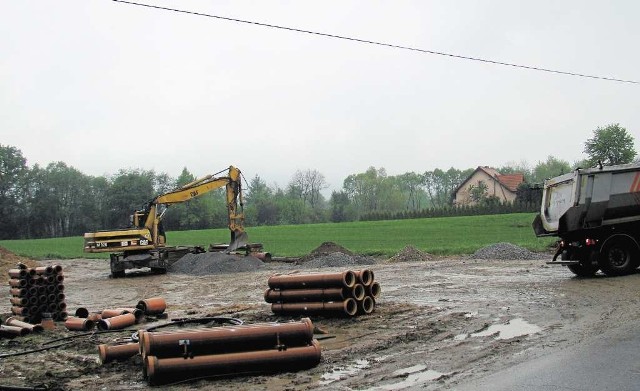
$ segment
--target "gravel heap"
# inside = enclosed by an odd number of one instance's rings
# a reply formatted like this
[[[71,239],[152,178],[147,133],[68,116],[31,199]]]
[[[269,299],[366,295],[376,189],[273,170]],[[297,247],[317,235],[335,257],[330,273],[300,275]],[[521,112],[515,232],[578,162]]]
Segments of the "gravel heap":
[[[434,257],[432,255],[421,251],[412,246],[409,245],[388,260],[390,262],[410,262],[429,261]]]
[[[345,267],[361,265],[367,265],[376,264],[375,258],[355,254],[343,247],[332,242],[325,242],[305,256],[300,259],[300,266],[307,268],[341,267]]]
[[[375,264],[376,260],[374,258],[360,255],[349,255],[339,252],[336,252],[321,256],[309,261],[301,263],[300,266],[307,268],[341,267],[345,267],[363,265],[368,265]]]
[[[474,259],[487,259],[510,260],[527,260],[542,259],[541,255],[510,243],[500,242],[502,243],[493,244],[478,250],[469,258]]]
[[[264,268],[263,261],[251,256],[231,255],[221,252],[207,252],[198,254],[187,254],[169,267],[169,272],[193,275],[208,275],[229,273],[248,272]]]

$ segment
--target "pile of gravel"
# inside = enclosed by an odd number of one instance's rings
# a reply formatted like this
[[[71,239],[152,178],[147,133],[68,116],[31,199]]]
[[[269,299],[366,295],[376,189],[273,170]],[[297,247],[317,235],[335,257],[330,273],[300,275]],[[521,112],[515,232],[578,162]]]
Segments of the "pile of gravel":
[[[409,245],[388,260],[390,262],[410,262],[429,261],[434,257],[432,255],[421,251],[412,246]]]
[[[473,259],[486,259],[509,260],[533,260],[543,258],[538,254],[530,251],[524,248],[508,243],[503,242],[487,246],[476,251],[470,258]]]
[[[360,255],[350,255],[339,252],[334,252],[325,255],[319,256],[311,260],[301,263],[300,266],[306,268],[344,267],[363,265],[369,265],[377,263],[374,258]]]
[[[186,274],[191,275],[207,275],[246,272],[262,269],[264,265],[262,261],[256,258],[251,256],[231,255],[220,252],[206,252],[198,254],[187,254],[169,267],[169,272]]]
[[[321,245],[299,260],[299,265],[304,268],[346,267],[362,265],[367,265],[376,264],[375,258],[355,254],[349,250],[333,242],[324,242]]]

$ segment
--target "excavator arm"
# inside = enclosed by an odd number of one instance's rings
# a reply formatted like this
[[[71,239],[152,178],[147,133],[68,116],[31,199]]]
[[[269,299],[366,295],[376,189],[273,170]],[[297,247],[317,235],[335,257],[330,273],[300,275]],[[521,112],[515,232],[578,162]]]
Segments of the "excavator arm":
[[[164,205],[169,206],[173,204],[185,202],[222,187],[226,187],[226,199],[228,214],[228,226],[231,232],[231,240],[227,251],[233,251],[240,247],[245,246],[248,242],[248,237],[244,229],[244,215],[242,211],[242,207],[243,203],[242,199],[241,172],[237,167],[229,166],[228,175],[223,177],[216,177],[213,175],[208,175],[184,185],[177,189],[158,196],[149,203],[148,210],[149,211],[144,226],[153,232],[153,238],[159,238],[164,235],[158,235],[159,226],[165,211],[160,214],[158,209],[159,205]]]
[[[167,207],[173,204],[185,202],[219,188],[226,187],[226,199],[228,214],[228,226],[231,232],[231,239],[227,251],[233,251],[248,244],[248,237],[244,229],[244,221],[241,180],[241,171],[237,168],[230,165],[227,176],[215,177],[220,173],[206,176],[186,184],[179,188],[158,196],[149,202],[143,210],[136,211],[133,216],[132,228],[124,230],[103,231],[85,234],[85,252],[102,252],[118,250],[129,251],[135,251],[148,250],[165,246],[165,236],[162,227],[162,220]]]

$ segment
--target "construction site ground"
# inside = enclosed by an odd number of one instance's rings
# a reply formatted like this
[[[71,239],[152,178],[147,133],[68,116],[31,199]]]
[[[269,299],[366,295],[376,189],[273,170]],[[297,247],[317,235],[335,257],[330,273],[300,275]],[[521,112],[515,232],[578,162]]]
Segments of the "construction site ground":
[[[306,267],[302,265],[274,262],[246,271],[201,274],[170,272],[164,275],[131,272],[126,278],[110,279],[108,261],[83,259],[41,262],[45,264],[61,264],[64,268],[66,302],[71,315],[79,306],[95,311],[107,308],[134,306],[141,299],[159,296],[166,298],[168,318],[227,316],[239,318],[248,323],[297,321],[301,316],[275,316],[263,298],[269,275],[280,272],[325,272],[367,268],[372,269],[383,290],[372,315],[351,317],[310,316],[318,330],[322,352],[321,364],[308,370],[270,374],[249,374],[163,386],[172,389],[298,390],[319,389],[348,390],[451,389],[496,371],[559,349],[566,349],[616,325],[637,323],[640,274],[610,279],[601,275],[588,279],[576,278],[565,268],[545,265],[553,254],[537,254],[536,258],[516,256],[513,260],[497,251],[494,259],[471,257],[432,257],[414,250],[389,259],[377,259],[368,264],[361,258],[353,262],[353,266]],[[58,348],[0,359],[0,386],[43,386],[74,390],[124,390],[148,388],[139,357],[103,365],[98,364],[97,344],[129,338],[130,332],[80,336]],[[68,331],[58,322],[57,329],[10,340],[0,339],[0,355],[46,346],[49,341],[80,333]],[[0,313],[4,319],[11,311],[8,293],[0,302]],[[324,257],[336,257],[327,252]]]

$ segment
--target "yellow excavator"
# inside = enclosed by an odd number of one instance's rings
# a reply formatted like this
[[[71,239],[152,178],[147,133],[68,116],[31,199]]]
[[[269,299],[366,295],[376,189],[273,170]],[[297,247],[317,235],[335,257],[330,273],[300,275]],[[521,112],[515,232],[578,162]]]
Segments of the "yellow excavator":
[[[230,165],[227,176],[216,177],[217,174],[208,175],[169,192],[159,195],[147,203],[142,210],[135,211],[131,218],[131,228],[101,231],[84,234],[84,251],[91,253],[111,252],[110,257],[111,274],[113,278],[124,277],[126,269],[149,267],[154,273],[165,273],[169,265],[188,253],[196,253],[205,252],[204,248],[196,246],[180,246],[174,247],[166,246],[166,237],[162,224],[163,217],[169,206],[173,204],[185,202],[219,188],[226,186],[226,200],[228,212],[228,226],[231,232],[231,239],[228,246],[224,246],[227,253],[243,248],[247,249],[251,246],[248,242],[248,236],[244,229],[244,216],[242,208],[241,170]]]

